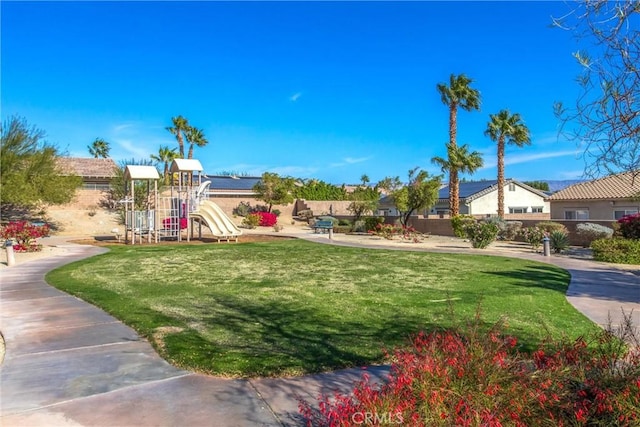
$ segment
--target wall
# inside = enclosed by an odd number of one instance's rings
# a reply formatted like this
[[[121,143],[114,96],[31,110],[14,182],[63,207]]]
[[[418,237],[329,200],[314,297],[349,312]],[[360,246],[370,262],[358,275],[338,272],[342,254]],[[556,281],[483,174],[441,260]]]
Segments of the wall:
[[[330,212],[334,215],[350,215],[347,208],[351,203],[351,201],[317,201],[297,200],[296,207],[293,212],[297,214],[298,210],[302,210],[306,206],[307,209],[311,209],[315,216],[322,215],[328,215]]]
[[[47,207],[47,210],[53,210],[86,209],[96,209],[99,205],[105,194],[102,190],[87,189],[81,188],[76,191],[76,195],[72,201],[63,205],[51,205]]]
[[[583,209],[587,208],[589,211],[589,220],[582,220],[582,223],[586,221],[590,222],[602,220],[603,221],[614,221],[614,211],[626,208],[634,208],[640,210],[640,202],[627,199],[616,199],[612,200],[593,200],[571,201],[551,201],[551,219],[564,220],[565,210]]]

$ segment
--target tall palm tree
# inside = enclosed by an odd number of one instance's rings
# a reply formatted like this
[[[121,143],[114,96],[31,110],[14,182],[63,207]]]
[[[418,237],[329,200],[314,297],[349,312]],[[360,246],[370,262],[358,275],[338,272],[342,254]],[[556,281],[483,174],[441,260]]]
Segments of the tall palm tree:
[[[449,172],[449,174],[453,169],[460,173],[466,173],[473,174],[478,169],[483,166],[483,160],[481,155],[478,151],[469,152],[469,148],[467,144],[460,146],[454,146],[449,143],[447,145],[447,158],[437,157],[433,157],[431,160],[432,163],[440,166],[442,172]]]
[[[480,92],[469,85],[474,81],[463,74],[457,75],[451,74],[449,84],[441,83],[437,84],[437,89],[441,96],[442,103],[449,107],[449,145],[454,149],[457,144],[456,140],[457,134],[457,109],[461,108],[466,111],[479,110],[480,106]],[[454,167],[449,170],[450,215],[453,216],[459,214],[459,189],[458,170]],[[451,165],[455,165],[455,162],[450,162]]]
[[[178,158],[179,154],[174,147],[171,149],[167,146],[160,146],[157,156],[153,154],[149,157],[153,160],[159,163],[164,163],[164,169],[163,176],[164,184],[167,185],[170,183],[169,168],[170,163],[175,159]]]
[[[530,144],[530,134],[529,130],[524,123],[518,113],[510,114],[509,110],[501,110],[498,114],[490,115],[490,120],[484,133],[487,136],[498,145],[497,152],[497,167],[498,171],[497,175],[498,195],[498,216],[504,219],[504,153],[506,144],[514,145],[520,147]]]
[[[193,157],[194,146],[203,147],[207,145],[208,141],[204,135],[202,130],[192,126],[189,126],[186,131],[185,134],[186,139],[189,143],[188,159],[192,159]]]
[[[166,130],[175,136],[178,143],[179,150],[179,154],[180,158],[184,158],[184,139],[183,135],[189,127],[188,120],[180,115],[172,118],[173,127],[166,127]]]
[[[95,158],[108,158],[110,149],[110,144],[102,138],[96,138],[92,144],[87,147],[91,155]]]

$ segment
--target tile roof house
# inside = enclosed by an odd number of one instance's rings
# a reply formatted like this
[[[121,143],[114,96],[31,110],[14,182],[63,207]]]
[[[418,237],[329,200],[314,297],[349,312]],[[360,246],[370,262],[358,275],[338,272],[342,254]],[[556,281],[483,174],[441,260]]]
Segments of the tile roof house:
[[[58,166],[63,174],[67,174],[80,176],[83,180],[83,188],[88,189],[108,189],[110,181],[116,175],[117,165],[111,158],[85,158],[61,157],[57,159]]]
[[[459,186],[460,196],[460,214],[488,216],[497,214],[497,195],[498,191],[497,180],[461,182]],[[504,195],[505,214],[515,214],[519,215],[534,214],[549,214],[549,203],[545,201],[547,194],[513,179],[506,179]],[[439,191],[439,197],[437,203],[427,214],[435,214],[440,216],[449,215],[449,190],[448,185],[443,185]],[[381,209],[387,210],[387,203],[384,197],[381,201]],[[390,209],[388,215],[395,215]]]
[[[640,171],[633,171],[609,176],[572,185],[555,193],[548,198],[551,206],[551,219],[564,220],[617,220],[623,216],[640,212]]]

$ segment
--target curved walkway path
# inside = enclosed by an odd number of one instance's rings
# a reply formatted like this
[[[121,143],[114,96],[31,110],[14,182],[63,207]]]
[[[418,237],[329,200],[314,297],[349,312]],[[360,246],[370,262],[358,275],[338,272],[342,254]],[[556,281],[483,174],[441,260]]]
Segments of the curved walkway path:
[[[329,394],[336,390],[346,392],[361,376],[363,369],[351,369],[296,378],[260,379],[243,380],[216,378],[177,369],[160,358],[149,344],[120,322],[96,307],[55,289],[44,282],[44,275],[53,268],[103,252],[100,248],[62,243],[66,253],[0,270],[0,327],[6,343],[5,359],[0,368],[0,426],[288,426],[301,425],[297,410],[298,397],[312,402],[320,393]],[[567,299],[598,324],[607,323],[607,315],[634,310],[634,320],[640,325],[640,277],[637,271],[623,270],[592,262],[561,257],[552,257],[546,260],[569,270],[572,277]],[[329,241],[327,235],[296,234],[296,236],[323,243],[377,247],[361,242]],[[387,371],[385,367],[371,367],[366,369],[373,378],[382,378]],[[522,257],[545,261],[544,257],[534,254],[517,254]]]

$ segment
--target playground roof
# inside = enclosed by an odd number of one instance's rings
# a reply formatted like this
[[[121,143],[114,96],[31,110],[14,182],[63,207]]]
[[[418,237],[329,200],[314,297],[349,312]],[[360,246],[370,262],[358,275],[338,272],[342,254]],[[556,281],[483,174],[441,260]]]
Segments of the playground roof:
[[[154,166],[134,165],[126,165],[124,176],[125,180],[156,180],[160,178],[157,170]]]
[[[193,159],[175,159],[172,163],[170,168],[170,172],[174,173],[175,172],[202,172],[203,168],[199,160]]]

